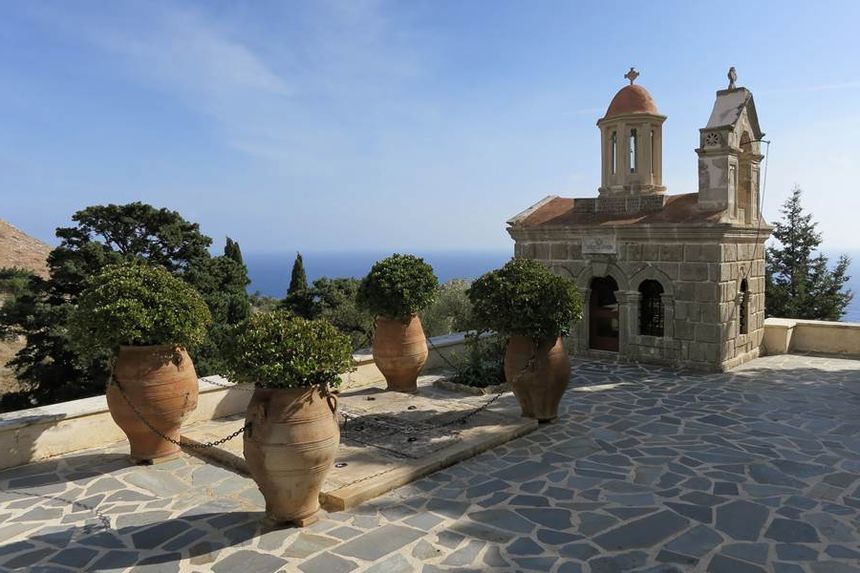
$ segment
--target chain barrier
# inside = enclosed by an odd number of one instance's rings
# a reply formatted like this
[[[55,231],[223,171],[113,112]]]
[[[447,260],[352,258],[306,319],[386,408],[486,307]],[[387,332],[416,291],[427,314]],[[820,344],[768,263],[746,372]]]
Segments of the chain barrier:
[[[144,416],[136,406],[131,401],[120,384],[114,378],[111,383],[116,386],[119,392],[136,416],[143,423],[154,433],[161,438],[169,442],[182,448],[195,449],[204,449],[218,446],[244,433],[247,429],[251,427],[250,421],[238,430],[220,439],[211,442],[201,443],[196,442],[194,443],[183,442],[180,440],[176,440],[160,431],[150,422]]]
[[[341,408],[339,412],[343,419],[342,431],[348,434],[351,439],[359,443],[372,446],[388,451],[401,457],[411,457],[396,450],[362,440],[349,431],[355,426],[354,431],[362,431],[366,425],[408,435],[407,442],[415,441],[414,434],[431,430],[446,428],[456,424],[465,425],[473,417],[486,410],[500,398],[507,390],[501,389],[487,401],[471,410],[449,420],[433,424],[422,422],[417,425],[410,423],[401,424],[384,421],[372,415],[357,415]],[[131,401],[120,384],[111,375],[111,383],[115,385],[123,398],[138,419],[159,437],[182,448],[201,450],[221,445],[245,433],[252,425],[249,421],[237,431],[215,441],[203,443],[191,443],[173,439],[156,428]],[[203,378],[203,381],[214,386],[248,392],[253,392],[255,388]],[[433,343],[432,339],[427,337],[428,344],[448,367],[459,373],[461,369],[455,364]],[[517,376],[517,380],[529,369],[533,366],[535,355],[533,354]],[[368,337],[372,345],[372,338]]]

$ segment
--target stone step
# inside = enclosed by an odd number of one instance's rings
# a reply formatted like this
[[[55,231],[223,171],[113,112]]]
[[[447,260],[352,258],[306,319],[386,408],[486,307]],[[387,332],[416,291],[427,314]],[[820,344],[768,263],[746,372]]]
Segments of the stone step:
[[[424,376],[419,381],[419,393],[405,394],[385,391],[383,382],[339,393],[339,412],[342,418],[341,441],[334,466],[328,475],[320,497],[323,508],[329,511],[338,511],[350,508],[434,472],[533,431],[538,425],[536,420],[521,417],[516,401],[510,393],[504,394],[488,408],[471,416],[463,423],[443,424],[456,420],[488,401],[493,396],[466,396],[432,385],[439,376]],[[182,441],[191,444],[215,441],[241,428],[245,417],[233,416],[190,426],[183,431]],[[227,467],[249,476],[242,450],[243,442],[240,436],[219,446],[189,452]]]

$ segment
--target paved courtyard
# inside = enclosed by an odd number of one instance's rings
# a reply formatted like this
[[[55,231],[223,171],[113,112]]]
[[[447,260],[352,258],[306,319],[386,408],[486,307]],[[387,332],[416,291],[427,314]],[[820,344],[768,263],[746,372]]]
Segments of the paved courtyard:
[[[123,445],[0,472],[0,570],[53,571],[96,571],[337,572],[534,571],[558,573],[632,571],[664,571],[860,573],[860,361],[794,356],[761,358],[729,374],[700,375],[650,367],[576,361],[560,421],[346,512],[328,514],[311,528],[260,532],[261,499],[252,481],[189,456],[155,467],[128,466]]]

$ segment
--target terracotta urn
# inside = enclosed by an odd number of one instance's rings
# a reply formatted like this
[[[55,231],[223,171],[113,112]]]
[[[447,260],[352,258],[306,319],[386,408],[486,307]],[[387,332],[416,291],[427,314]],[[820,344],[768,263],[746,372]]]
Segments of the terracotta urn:
[[[179,446],[161,437],[140,418],[142,417],[160,433],[178,442],[180,438],[180,428],[186,417],[196,409],[198,396],[198,380],[192,360],[184,348],[166,345],[162,346],[121,346],[113,371],[114,382],[108,385],[106,393],[108,406],[112,417],[129,439],[131,459],[136,463],[155,463],[176,457],[180,450]],[[137,409],[139,415],[135,413],[129,403]]]
[[[417,392],[417,379],[428,358],[428,349],[426,339],[420,319],[416,313],[404,321],[380,317],[376,318],[372,349],[375,364],[386,379],[388,390],[411,393]]]
[[[570,377],[570,361],[561,337],[542,341],[536,348],[532,339],[522,336],[511,336],[508,341],[504,363],[505,376],[521,406],[523,416],[534,418],[541,422],[548,422],[558,418],[558,408]]]
[[[246,420],[249,425],[244,434],[244,455],[249,470],[266,502],[266,524],[275,526],[290,523],[302,526],[309,525],[317,520],[320,492],[327,474],[333,464],[340,440],[340,433],[336,415],[337,402],[335,396],[323,392],[319,386],[289,389],[256,388],[247,407]]]

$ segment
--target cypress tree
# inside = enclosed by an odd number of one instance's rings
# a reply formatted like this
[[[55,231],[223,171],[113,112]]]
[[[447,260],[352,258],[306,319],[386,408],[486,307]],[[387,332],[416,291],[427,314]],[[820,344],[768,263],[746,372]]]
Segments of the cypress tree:
[[[288,297],[308,289],[307,277],[304,267],[301,253],[297,253],[291,272],[291,278],[288,290]]]
[[[226,237],[226,243],[224,249],[224,256],[229,258],[240,264],[244,264],[244,263],[240,247],[238,243],[230,238],[231,237]]]
[[[812,215],[805,213],[800,202],[802,191],[799,187],[794,187],[791,197],[781,206],[782,220],[776,223],[773,236],[780,244],[768,247],[766,266],[766,315],[774,317],[838,321],[854,295],[845,286],[850,277],[846,274],[851,260],[845,255],[840,256],[835,266],[831,270],[828,257],[816,252],[822,241],[821,234],[816,231],[817,223],[812,221]]]

